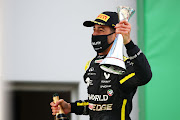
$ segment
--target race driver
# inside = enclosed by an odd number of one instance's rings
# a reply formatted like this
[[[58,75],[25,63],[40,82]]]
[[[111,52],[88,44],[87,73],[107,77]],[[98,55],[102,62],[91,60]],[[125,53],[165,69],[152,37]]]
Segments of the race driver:
[[[116,12],[103,12],[93,21],[86,21],[82,24],[87,27],[93,27],[92,41],[92,45],[97,53],[96,57],[92,60],[87,63],[85,67],[86,71],[84,75],[84,80],[87,85],[88,99],[83,101],[79,100],[73,103],[68,103],[61,98],[56,104],[52,102],[50,103],[53,116],[58,112],[58,105],[61,105],[65,113],[66,114],[70,113],[74,113],[78,115],[89,115],[91,120],[131,120],[130,115],[132,108],[132,101],[133,97],[136,92],[138,86],[141,86],[146,84],[151,80],[152,74],[149,64],[145,56],[142,52],[138,47],[138,46],[134,44],[130,37],[131,27],[130,23],[125,20],[118,22],[118,16]],[[128,53],[129,58],[124,57],[124,61],[127,69],[125,75],[119,75],[106,72],[101,69],[99,64],[106,56],[110,50],[114,40],[116,39],[116,34],[122,34],[123,38],[123,42],[127,50],[127,55]]]

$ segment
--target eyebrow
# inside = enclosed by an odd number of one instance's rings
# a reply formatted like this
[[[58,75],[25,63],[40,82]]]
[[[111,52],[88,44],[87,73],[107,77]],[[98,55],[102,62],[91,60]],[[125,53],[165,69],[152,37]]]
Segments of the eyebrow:
[[[103,28],[101,29],[106,29],[103,27],[98,27],[98,29]],[[95,27],[96,26],[92,27],[95,28]]]

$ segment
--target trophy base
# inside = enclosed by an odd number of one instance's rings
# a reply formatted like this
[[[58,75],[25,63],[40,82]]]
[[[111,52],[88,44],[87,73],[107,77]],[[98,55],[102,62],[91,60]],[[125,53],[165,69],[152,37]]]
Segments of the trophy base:
[[[104,64],[100,66],[101,69],[107,72],[115,74],[121,75],[125,74],[126,70],[126,69],[123,68],[118,66],[108,64]]]

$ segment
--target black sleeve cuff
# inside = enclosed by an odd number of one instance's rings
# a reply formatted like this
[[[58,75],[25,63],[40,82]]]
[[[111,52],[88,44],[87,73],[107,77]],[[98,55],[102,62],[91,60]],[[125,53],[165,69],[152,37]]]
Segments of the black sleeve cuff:
[[[70,103],[71,105],[71,113],[75,113],[76,111],[76,103]]]
[[[135,45],[132,40],[127,44],[125,46],[127,50],[129,50],[134,48],[135,46]]]
[[[69,103],[71,104],[71,113],[75,113],[77,115],[88,115],[89,114],[88,109],[88,104],[89,104],[87,100],[83,101],[80,100],[73,103]],[[82,104],[82,105],[78,105],[78,104]],[[84,103],[86,105],[83,105]]]
[[[134,44],[132,40],[127,44],[124,46],[126,47],[128,56],[131,57],[138,56],[136,55],[139,51],[140,53],[140,50],[137,45]]]

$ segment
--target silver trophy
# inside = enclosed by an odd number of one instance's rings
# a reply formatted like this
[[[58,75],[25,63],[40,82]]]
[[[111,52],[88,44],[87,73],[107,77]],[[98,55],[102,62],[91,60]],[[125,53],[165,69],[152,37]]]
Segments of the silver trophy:
[[[105,59],[100,63],[100,67],[101,69],[110,73],[122,75],[123,74],[126,72],[126,68],[123,57],[123,38],[121,34],[118,34],[115,39],[110,51],[109,52]],[[117,12],[119,17],[119,21],[125,20],[129,21],[130,17],[134,14],[135,10],[131,9],[133,8],[122,6],[118,6],[117,8]]]

